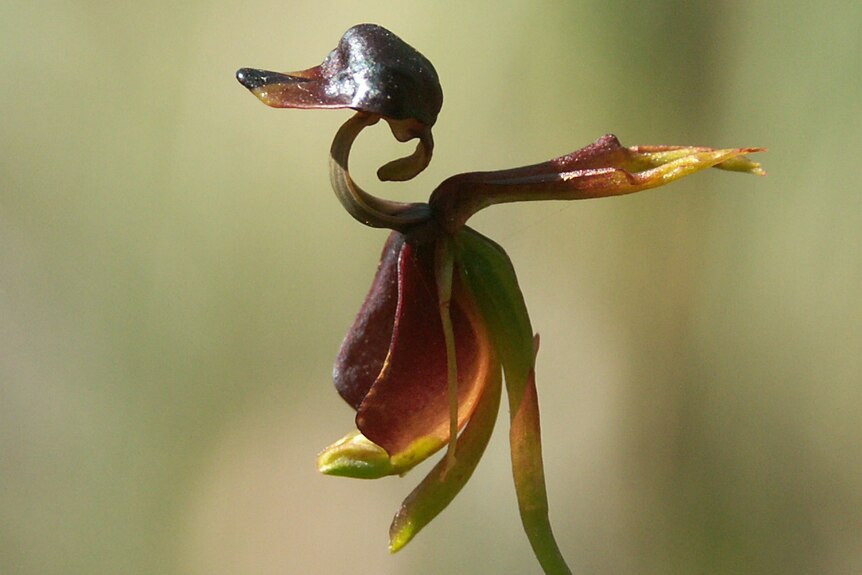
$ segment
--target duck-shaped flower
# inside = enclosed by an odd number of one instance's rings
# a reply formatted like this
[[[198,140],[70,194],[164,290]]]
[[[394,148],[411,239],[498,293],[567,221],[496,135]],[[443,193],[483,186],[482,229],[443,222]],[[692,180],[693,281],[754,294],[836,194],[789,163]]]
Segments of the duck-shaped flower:
[[[391,228],[370,291],[338,354],[333,374],[336,390],[356,411],[356,428],[319,455],[318,468],[325,474],[364,478],[401,475],[445,446],[446,454],[405,500],[390,527],[390,550],[397,551],[448,505],[471,476],[492,434],[501,397],[503,373],[509,402],[512,467],[523,525],[536,555],[546,573],[570,573],[551,531],[543,470],[534,366],[538,345],[511,262],[501,246],[465,225],[472,214],[493,204],[518,201],[600,198],[654,188],[708,167],[762,174],[760,166],[743,156],[759,148],[724,149],[672,146],[623,147],[613,135],[604,136],[589,146],[550,161],[516,169],[455,175],[440,184],[426,203],[394,202],[367,193],[354,182],[347,167],[352,143],[363,129],[384,119],[398,141],[419,140],[413,155],[386,163],[377,173],[380,180],[410,180],[430,162],[434,144],[431,132],[443,101],[436,70],[424,56],[386,29],[369,23],[352,27],[320,66],[289,74],[244,68],[237,72],[238,80],[268,106],[290,108],[351,108],[358,112],[339,129],[330,152],[330,180],[337,197],[352,216],[370,227]]]

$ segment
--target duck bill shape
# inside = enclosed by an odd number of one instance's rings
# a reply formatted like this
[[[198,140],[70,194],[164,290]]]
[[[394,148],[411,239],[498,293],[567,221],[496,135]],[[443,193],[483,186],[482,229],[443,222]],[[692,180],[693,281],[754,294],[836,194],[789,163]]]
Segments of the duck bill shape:
[[[308,109],[331,108],[351,108],[352,99],[348,94],[331,92],[327,90],[328,83],[322,72],[321,66],[302,71],[288,74],[252,68],[243,68],[237,71],[236,76],[237,80],[266,105],[275,108],[291,108]]]

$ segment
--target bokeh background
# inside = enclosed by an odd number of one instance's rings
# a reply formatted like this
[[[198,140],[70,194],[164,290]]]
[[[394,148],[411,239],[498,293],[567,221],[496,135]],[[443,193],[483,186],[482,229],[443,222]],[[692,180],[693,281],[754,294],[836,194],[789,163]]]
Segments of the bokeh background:
[[[403,478],[366,482],[320,476],[313,465],[317,451],[352,428],[352,413],[331,388],[330,369],[336,350],[368,287],[385,233],[352,222],[327,187],[329,139],[350,113],[266,109],[235,82],[234,71],[243,65],[288,71],[318,64],[351,24],[369,21],[387,26],[432,59],[441,77],[447,100],[436,129],[436,159],[421,177],[403,186],[374,182],[373,168],[405,151],[381,126],[362,135],[353,161],[357,178],[379,194],[420,200],[444,177],[462,171],[511,167],[552,158],[614,131],[624,142],[769,147],[766,179],[712,170],[663,189],[613,200],[502,206],[477,216],[474,226],[501,242],[513,256],[542,346],[538,373],[552,518],[562,549],[577,573],[861,573],[862,561],[862,3],[789,1],[637,2],[594,0],[563,2],[176,2],[106,3],[50,1],[0,3],[0,572],[7,574],[523,574],[539,572],[520,527],[509,471],[505,412],[483,463],[458,499],[402,553],[387,555],[388,521],[428,465]]]

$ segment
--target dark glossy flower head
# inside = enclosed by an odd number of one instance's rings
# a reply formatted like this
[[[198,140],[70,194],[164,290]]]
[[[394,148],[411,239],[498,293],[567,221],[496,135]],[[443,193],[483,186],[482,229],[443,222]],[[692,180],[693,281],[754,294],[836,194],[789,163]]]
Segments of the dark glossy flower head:
[[[419,137],[421,155],[409,164],[405,162],[384,170],[380,175],[383,180],[404,180],[413,177],[429,163],[433,146],[431,131],[442,106],[443,96],[436,70],[428,59],[390,31],[375,24],[360,24],[347,30],[336,47],[319,66],[286,74],[250,68],[240,69],[236,75],[238,80],[264,103],[275,108],[350,108],[387,121],[395,137],[402,142]]]
[[[268,105],[275,107],[300,108],[349,108],[378,115],[393,121],[413,121],[427,128],[433,127],[442,104],[442,92],[436,71],[429,60],[390,31],[373,24],[360,24],[346,31],[338,45],[320,65],[303,71],[288,74],[245,68],[237,72],[237,79]]]
[[[607,135],[577,151],[546,162],[509,170],[463,173],[447,179],[434,190],[428,202],[404,203],[382,199],[361,189],[350,175],[347,159],[360,131],[384,118],[398,140],[420,139],[414,154],[385,164],[377,173],[381,180],[407,180],[427,167],[433,147],[431,131],[443,100],[436,73],[428,60],[388,30],[365,23],[349,30],[321,66],[288,75],[245,68],[236,73],[239,81],[269,106],[297,108],[354,108],[358,113],[340,128],[330,150],[330,181],[338,199],[353,217],[366,225],[391,229],[371,289],[338,354],[332,378],[339,393],[356,412],[356,428],[320,454],[317,465],[323,473],[368,479],[404,473],[446,445],[448,452],[405,500],[390,527],[390,550],[398,551],[453,500],[474,470],[490,438],[498,412],[504,373],[509,406],[512,467],[521,519],[534,552],[546,573],[570,573],[551,531],[542,460],[535,365],[538,346],[512,264],[501,246],[466,226],[467,219],[486,206],[517,201],[586,199],[621,195],[657,187],[710,167],[764,175],[759,165],[743,156],[760,148],[717,149],[685,146],[622,146],[614,135]]]

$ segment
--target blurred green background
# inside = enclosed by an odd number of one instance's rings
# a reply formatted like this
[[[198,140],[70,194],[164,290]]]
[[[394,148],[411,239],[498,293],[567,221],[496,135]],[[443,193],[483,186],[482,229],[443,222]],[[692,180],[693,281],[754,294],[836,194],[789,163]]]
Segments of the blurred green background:
[[[4,574],[163,574],[424,573],[526,574],[539,572],[519,523],[509,471],[505,416],[475,477],[447,511],[396,557],[386,553],[388,521],[428,466],[400,479],[365,482],[319,476],[313,463],[317,451],[352,428],[352,413],[330,386],[331,362],[369,284],[385,234],[354,223],[327,187],[327,151],[332,136],[349,112],[272,111],[255,100],[232,77],[242,65],[288,71],[318,64],[351,24],[369,21],[387,26],[433,60],[447,100],[436,129],[436,159],[424,174],[406,186],[374,182],[373,168],[405,151],[381,126],[361,136],[353,164],[357,178],[382,195],[421,199],[445,176],[468,170],[505,168],[550,159],[614,131],[624,143],[768,147],[765,179],[711,170],[664,189],[605,201],[502,206],[478,215],[474,225],[509,249],[543,344],[538,373],[552,518],[564,553],[577,573],[862,573],[862,2],[788,2],[587,2],[157,2],[125,4],[50,1],[0,4],[0,476],[0,571]]]

